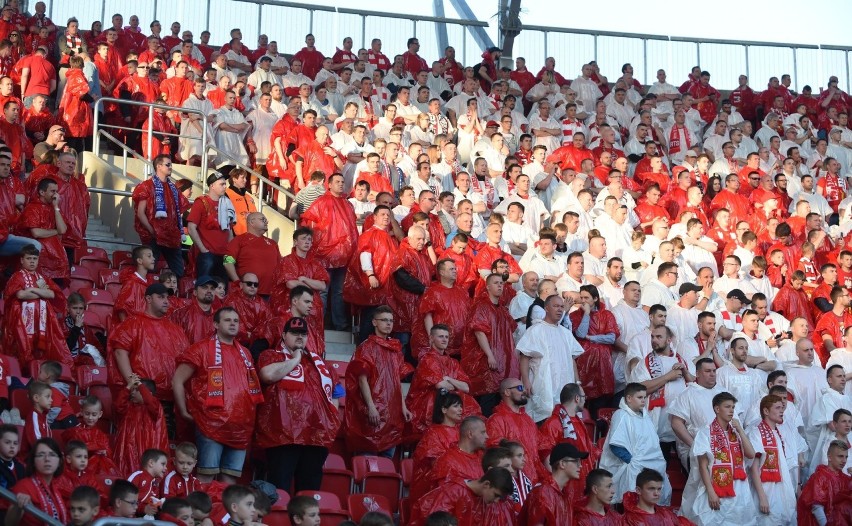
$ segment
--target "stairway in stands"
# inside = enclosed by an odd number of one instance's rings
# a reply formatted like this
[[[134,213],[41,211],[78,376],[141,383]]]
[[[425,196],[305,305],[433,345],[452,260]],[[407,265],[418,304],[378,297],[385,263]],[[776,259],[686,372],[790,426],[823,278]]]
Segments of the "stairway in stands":
[[[124,240],[116,236],[112,231],[109,225],[105,225],[102,221],[90,215],[86,234],[87,242],[89,246],[102,248],[107,251],[108,256],[112,259],[112,253],[117,250],[132,250],[132,245],[125,244]],[[349,362],[355,349],[351,332],[325,330],[326,344],[326,360]]]

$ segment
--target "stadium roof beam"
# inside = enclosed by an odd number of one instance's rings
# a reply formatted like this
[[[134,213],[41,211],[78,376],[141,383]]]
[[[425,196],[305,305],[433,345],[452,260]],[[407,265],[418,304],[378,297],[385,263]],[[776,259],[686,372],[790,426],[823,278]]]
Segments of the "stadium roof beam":
[[[471,34],[478,46],[484,50],[495,45],[494,43],[483,27],[475,26],[467,26],[466,28]],[[450,0],[451,4],[456,10],[462,20],[476,21],[477,19],[473,12],[468,5],[466,0]],[[443,6],[441,0],[433,0],[433,9],[436,9],[435,17],[443,17]],[[439,25],[439,41],[443,50],[446,46],[446,41],[440,41],[441,33],[446,39],[446,24],[443,23]],[[438,4],[441,4],[440,9],[441,14],[438,14]]]

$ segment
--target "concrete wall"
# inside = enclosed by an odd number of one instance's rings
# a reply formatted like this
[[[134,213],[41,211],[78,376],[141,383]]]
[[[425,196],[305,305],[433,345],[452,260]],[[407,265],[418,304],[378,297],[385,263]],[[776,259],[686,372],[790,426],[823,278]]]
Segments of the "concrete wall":
[[[111,155],[97,156],[90,152],[83,152],[82,168],[86,175],[86,182],[89,187],[132,192],[133,188],[144,179],[144,164],[135,159],[127,158],[125,174],[125,159],[119,155]],[[139,239],[134,229],[134,214],[130,197],[92,193],[91,215],[110,227],[115,235],[130,243],[138,243]],[[292,249],[292,234],[295,228],[294,222],[268,207],[264,207],[263,211],[269,222],[268,236],[278,242],[280,250],[283,255],[289,254]],[[173,164],[174,179],[188,179],[194,182],[193,199],[202,194],[202,178],[199,167]]]

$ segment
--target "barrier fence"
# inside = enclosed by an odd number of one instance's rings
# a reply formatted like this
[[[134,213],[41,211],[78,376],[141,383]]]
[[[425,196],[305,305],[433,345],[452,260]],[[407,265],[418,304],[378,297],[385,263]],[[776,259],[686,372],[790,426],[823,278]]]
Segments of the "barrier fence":
[[[83,0],[79,2],[46,0],[49,16],[60,26],[73,16],[79,20],[81,29],[88,30],[93,21],[100,20],[109,28],[112,14],[123,14],[125,26],[133,13],[140,18],[140,26],[146,34],[153,18],[159,20],[166,36],[173,21],[180,21],[184,30],[191,30],[197,43],[202,30],[208,29],[212,33],[211,44],[218,45],[225,43],[232,28],[240,26],[245,44],[253,49],[261,33],[278,42],[280,53],[293,53],[304,46],[304,35],[310,32],[315,35],[317,48],[330,56],[348,35],[352,37],[356,48],[369,47],[372,37],[382,38],[384,53],[389,56],[404,52],[406,39],[415,35],[421,42],[420,54],[429,62],[443,56],[441,25],[445,24],[446,42],[456,48],[457,58],[467,66],[479,62],[483,47],[476,34],[483,31],[495,42],[499,42],[497,20],[477,21],[381,12],[272,0],[136,0],[130,10],[125,0]],[[558,71],[571,80],[579,74],[582,64],[595,59],[611,82],[621,76],[621,65],[627,62],[633,64],[635,77],[645,85],[655,82],[657,69],[666,69],[670,84],[680,85],[692,67],[698,65],[712,74],[711,84],[720,89],[734,89],[740,74],[746,73],[754,90],[763,90],[769,77],[790,74],[794,91],[810,84],[817,95],[831,74],[838,76],[840,88],[848,92],[852,83],[850,76],[852,46],[838,46],[718,40],[526,25],[516,39],[513,55],[526,57],[530,71],[538,72],[547,56],[555,57]]]

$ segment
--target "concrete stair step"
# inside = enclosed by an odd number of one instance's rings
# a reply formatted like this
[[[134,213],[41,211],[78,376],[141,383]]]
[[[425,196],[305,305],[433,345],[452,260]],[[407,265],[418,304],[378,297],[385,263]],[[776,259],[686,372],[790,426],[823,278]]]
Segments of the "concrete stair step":
[[[327,343],[331,342],[336,343],[354,343],[353,334],[347,331],[338,331],[326,329],[325,331],[325,339]]]

